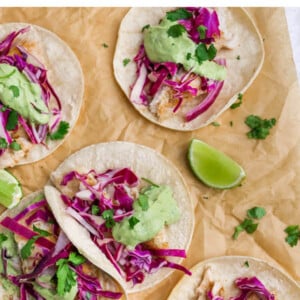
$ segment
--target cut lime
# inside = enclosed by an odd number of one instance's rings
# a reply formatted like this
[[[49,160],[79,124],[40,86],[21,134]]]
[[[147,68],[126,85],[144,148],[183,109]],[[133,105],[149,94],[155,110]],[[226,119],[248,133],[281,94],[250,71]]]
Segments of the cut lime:
[[[231,188],[237,186],[245,176],[245,173],[242,167],[229,157],[222,152],[203,142],[194,138],[189,145],[188,154],[188,158],[191,168],[196,176],[205,184],[209,186],[214,188],[225,189]]]
[[[11,208],[18,204],[20,200],[22,197],[22,191],[21,186],[17,179],[10,173],[7,171],[1,168],[0,173],[0,204],[8,208]]]

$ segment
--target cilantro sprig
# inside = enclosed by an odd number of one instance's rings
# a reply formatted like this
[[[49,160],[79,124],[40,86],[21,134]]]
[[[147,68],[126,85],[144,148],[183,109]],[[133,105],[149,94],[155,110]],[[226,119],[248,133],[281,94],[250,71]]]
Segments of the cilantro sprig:
[[[105,210],[102,212],[102,216],[105,221],[105,224],[106,228],[112,228],[115,224],[115,220],[113,218],[114,213],[113,209],[107,209],[109,210]]]
[[[182,25],[180,24],[177,24],[170,26],[167,31],[168,36],[175,38],[179,37],[180,36],[185,32],[186,32],[186,28]]]
[[[6,149],[8,146],[8,144],[5,138],[0,137],[0,149]]]
[[[130,217],[128,220],[130,229],[133,229],[134,228],[136,224],[140,222],[140,220],[134,216]]]
[[[231,109],[235,109],[237,108],[242,104],[243,94],[239,93],[237,97],[238,101],[237,101],[230,106]]]
[[[287,234],[285,241],[292,247],[296,246],[300,237],[300,232],[299,225],[291,225],[284,229]]]
[[[16,127],[18,123],[18,113],[14,110],[13,110],[9,113],[8,120],[6,125],[6,129],[9,130],[14,130]]]
[[[264,208],[260,207],[254,207],[252,208],[247,210],[247,218],[246,218],[237,226],[235,228],[233,236],[232,236],[234,240],[236,240],[241,232],[245,231],[250,234],[254,233],[256,230],[259,224],[260,223],[255,223],[254,220],[258,220],[265,216],[266,212]]]
[[[192,17],[192,14],[185,9],[183,8],[178,8],[178,9],[166,13],[167,19],[171,21],[175,21],[184,19],[188,19]]]
[[[58,268],[56,272],[57,282],[57,292],[59,296],[62,296],[71,291],[72,287],[76,285],[77,280],[77,276],[75,272],[70,268],[70,264],[76,266],[77,266],[85,262],[85,258],[78,254],[74,252],[71,252],[68,258],[59,259],[56,263],[56,265]]]
[[[250,115],[245,119],[245,124],[249,126],[251,129],[247,134],[248,138],[259,139],[265,139],[270,133],[270,129],[276,124],[276,120],[275,118],[267,119],[263,119],[258,116],[254,115]]]
[[[63,139],[66,134],[68,133],[69,129],[70,126],[68,122],[62,121],[61,120],[56,131],[48,135],[51,140],[58,140]]]
[[[210,60],[214,59],[217,53],[217,50],[213,44],[209,44],[211,45],[207,48],[207,47],[204,43],[200,43],[197,47],[195,51],[195,55],[199,63],[202,63],[203,61]]]

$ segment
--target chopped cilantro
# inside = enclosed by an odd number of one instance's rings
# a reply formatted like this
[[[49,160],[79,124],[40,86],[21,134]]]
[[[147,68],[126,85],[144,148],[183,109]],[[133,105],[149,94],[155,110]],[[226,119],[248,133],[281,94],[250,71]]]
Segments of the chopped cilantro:
[[[210,124],[216,127],[219,127],[220,125],[221,124],[217,122],[213,122]]]
[[[183,8],[179,8],[179,9],[172,11],[166,13],[167,17],[167,19],[171,21],[175,21],[184,19],[188,19],[192,17],[192,14],[185,9]]]
[[[242,103],[243,94],[239,93],[237,98],[238,100],[238,101],[234,103],[229,107],[232,109],[234,109],[240,106]]]
[[[104,218],[106,227],[108,228],[112,228],[115,224],[115,220],[113,218],[113,210],[111,209],[107,210],[104,210],[102,213],[102,217]]]
[[[6,125],[6,129],[9,130],[14,130],[16,128],[18,121],[18,113],[14,110],[13,110],[9,113],[8,120]]]
[[[21,150],[21,146],[18,142],[14,141],[8,146],[12,149],[12,150],[17,151]]]
[[[148,24],[144,26],[143,25],[142,32],[147,29],[150,28],[150,24]]]
[[[206,37],[206,35],[207,27],[203,25],[200,25],[197,29],[199,33],[200,39],[205,39]]]
[[[182,25],[180,24],[176,24],[171,26],[170,26],[167,31],[168,36],[170,36],[174,38],[176,38],[180,36],[185,32],[186,32],[186,28]]]
[[[16,98],[19,97],[20,93],[19,88],[17,86],[13,85],[12,85],[10,86],[9,87],[9,88],[12,92],[14,97]]]
[[[124,59],[123,60],[123,65],[124,67],[128,65],[131,60],[132,59],[126,58]]]
[[[84,257],[79,254],[75,252],[71,252],[69,256],[69,263],[70,261],[73,265],[77,266],[80,265],[86,261]]]
[[[66,134],[68,133],[69,127],[69,123],[64,121],[60,121],[60,122],[56,131],[48,135],[51,140],[58,140],[63,139]]]
[[[270,133],[270,129],[276,124],[276,120],[275,118],[267,119],[262,119],[258,116],[253,115],[249,115],[245,120],[245,124],[249,126],[251,129],[247,134],[248,138],[261,139],[265,139]]]
[[[8,147],[8,144],[6,140],[5,139],[5,138],[0,137],[0,149],[4,149]]]
[[[50,233],[37,227],[34,225],[33,226],[33,231],[38,233],[40,235],[38,236],[46,237],[51,235]]]
[[[245,261],[244,264],[245,267],[249,268],[249,262],[247,261]]]
[[[189,52],[188,54],[187,52],[186,59],[189,60],[190,60],[192,56],[193,55]]]
[[[238,60],[240,60],[240,55],[239,55],[235,58]]]
[[[230,121],[229,124],[232,128],[233,125],[233,121]]]
[[[195,55],[199,63],[200,63],[206,60],[212,60],[216,55],[217,51],[214,45],[212,44],[210,45],[208,49],[204,43],[200,43],[197,47],[195,51]]]
[[[285,241],[292,247],[296,246],[300,237],[300,232],[299,225],[290,225],[284,230],[287,234]]]
[[[264,208],[260,207],[254,207],[248,210],[247,211],[247,216],[250,218],[256,219],[260,219],[265,216],[266,212]]]
[[[91,211],[93,215],[98,215],[98,214],[100,211],[100,209],[98,205],[93,205],[92,204]]]
[[[143,211],[147,211],[149,207],[148,196],[144,194],[141,194],[139,195],[137,200],[139,205],[142,209]]]
[[[5,234],[1,233],[0,234],[0,248],[2,244],[2,243],[8,239],[8,238]]]
[[[23,259],[27,259],[31,254],[31,252],[35,242],[39,237],[39,235],[37,235],[28,240],[26,244],[22,247],[20,252],[22,260]]]
[[[107,48],[108,48],[108,45],[106,43],[102,43],[102,47]]]
[[[142,177],[141,179],[146,182],[153,186],[158,187],[160,186],[157,184],[156,184],[149,179]]]
[[[134,228],[136,224],[140,222],[140,220],[133,216],[131,218],[130,217],[128,221],[129,223],[130,229],[133,229]]]
[[[56,272],[57,282],[57,292],[59,296],[62,296],[71,291],[72,287],[76,285],[77,280],[77,276],[75,272],[69,267],[67,259],[60,259],[55,263],[58,268]]]

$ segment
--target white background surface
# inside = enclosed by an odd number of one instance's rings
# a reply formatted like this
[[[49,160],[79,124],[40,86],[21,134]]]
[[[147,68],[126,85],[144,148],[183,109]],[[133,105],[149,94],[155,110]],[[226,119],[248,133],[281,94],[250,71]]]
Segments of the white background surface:
[[[300,7],[287,7],[289,8],[285,8],[285,9],[288,25],[293,52],[295,64],[296,64],[298,79],[299,83],[300,81]]]

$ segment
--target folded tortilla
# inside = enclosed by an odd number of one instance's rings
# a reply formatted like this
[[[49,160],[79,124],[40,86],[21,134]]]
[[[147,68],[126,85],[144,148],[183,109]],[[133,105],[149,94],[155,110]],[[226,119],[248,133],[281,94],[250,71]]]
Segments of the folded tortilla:
[[[243,256],[225,256],[214,258],[201,262],[194,266],[191,270],[193,274],[191,277],[183,277],[174,288],[168,298],[168,300],[177,300],[182,299],[189,300],[193,299],[202,300],[208,299],[203,294],[211,289],[215,283],[218,288],[223,288],[223,295],[224,299],[228,299],[239,294],[238,289],[235,287],[234,282],[237,278],[244,277],[255,277],[259,279],[270,293],[274,294],[276,300],[291,300],[300,299],[300,286],[288,275],[265,261],[251,257]]]
[[[220,8],[215,8],[220,21],[220,30],[230,37],[230,48],[223,48],[218,51],[216,58],[226,58],[227,73],[223,88],[214,103],[206,111],[190,122],[184,121],[184,116],[188,109],[188,105],[183,104],[177,112],[172,117],[161,120],[155,114],[150,111],[148,106],[131,102],[134,107],[139,113],[152,122],[165,127],[176,130],[185,131],[194,130],[205,126],[212,122],[217,118],[236,101],[239,93],[244,93],[254,81],[261,69],[264,58],[264,50],[262,38],[255,24],[245,9],[233,7],[231,8],[222,7]],[[131,87],[136,80],[136,65],[133,59],[136,55],[143,40],[142,28],[148,24],[153,25],[157,25],[167,12],[176,9],[171,7],[161,8],[149,8],[132,8],[123,19],[120,26],[113,63],[115,78],[128,99],[130,99]],[[125,68],[122,61],[127,58],[132,60]],[[196,99],[200,104],[201,100],[199,96]]]
[[[103,289],[104,290],[108,290],[114,292],[119,292],[123,293],[122,300],[127,299],[127,295],[124,289],[120,283],[112,278],[111,276],[104,272],[103,272],[102,268],[97,268],[99,264],[91,264],[95,259],[88,259],[90,265],[89,270],[91,270],[95,273],[97,273],[98,279]],[[34,203],[41,200],[38,196],[44,195],[42,190],[33,193],[23,198],[19,205],[11,209],[5,211],[0,217],[0,221],[7,217],[13,218],[29,206]],[[9,289],[7,285],[3,285],[0,278],[0,299],[19,299],[19,295],[17,294],[15,289]],[[10,231],[0,225],[0,233],[6,234]],[[92,269],[95,268],[95,270]]]
[[[50,83],[61,101],[62,107],[62,120],[68,122],[70,126],[68,134],[61,140],[47,140],[47,145],[37,144],[32,144],[29,139],[26,143],[25,151],[15,151],[8,149],[0,158],[0,168],[10,167],[34,162],[42,159],[50,154],[60,145],[61,145],[74,126],[77,120],[83,100],[84,84],[83,73],[79,62],[76,56],[67,44],[56,35],[44,28],[34,25],[23,23],[9,23],[0,25],[0,40],[4,39],[11,32],[30,26],[30,30],[27,32],[18,36],[13,44],[19,44],[24,47],[27,51],[35,56],[38,60],[44,64],[47,70],[47,75]]]
[[[140,178],[144,177],[153,181],[158,184],[162,184],[170,186],[173,192],[173,196],[177,203],[181,214],[180,221],[165,227],[164,233],[170,249],[183,249],[188,250],[192,237],[194,226],[194,215],[193,206],[186,186],[184,180],[178,170],[165,158],[157,152],[147,147],[132,143],[121,141],[96,144],[82,149],[72,155],[63,162],[51,175],[51,179],[53,183],[60,192],[68,195],[78,191],[73,185],[61,186],[60,183],[65,174],[75,170],[79,172],[87,172],[93,169],[99,172],[103,172],[109,169],[128,167]],[[58,222],[68,237],[79,250],[84,255],[89,259],[97,258],[92,261],[98,266],[118,280],[125,282],[117,272],[111,263],[91,240],[89,232],[66,212],[66,206],[60,198],[60,193],[52,187],[45,187],[45,194],[48,202]],[[127,289],[128,293],[138,292],[147,288],[152,287],[160,282],[175,270],[168,268],[163,268],[151,275],[148,274],[143,282],[134,286],[130,283],[127,283]],[[176,263],[182,262],[182,258],[169,258],[169,260]],[[97,262],[106,261],[106,264],[97,265]]]

